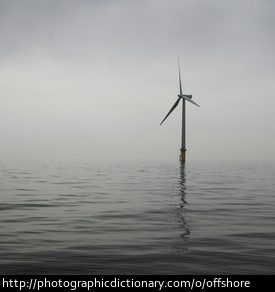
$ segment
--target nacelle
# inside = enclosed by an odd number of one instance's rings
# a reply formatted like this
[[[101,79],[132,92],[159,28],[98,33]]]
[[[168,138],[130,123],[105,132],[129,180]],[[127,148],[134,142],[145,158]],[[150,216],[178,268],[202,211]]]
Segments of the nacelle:
[[[192,95],[177,95],[180,97],[186,97],[190,99],[192,99]]]

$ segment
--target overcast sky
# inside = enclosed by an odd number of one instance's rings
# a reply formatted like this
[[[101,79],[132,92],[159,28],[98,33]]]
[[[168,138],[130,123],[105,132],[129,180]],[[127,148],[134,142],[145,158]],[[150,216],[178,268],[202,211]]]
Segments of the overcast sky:
[[[184,94],[191,94],[200,107],[187,103],[187,160],[202,159],[244,159],[275,160],[275,138],[275,0],[76,0],[0,0],[0,101],[0,158],[83,158],[87,159],[122,158],[154,158],[178,160],[181,137],[181,105],[176,109],[163,124],[159,125],[176,100],[179,92],[177,58],[180,57],[183,89]]]

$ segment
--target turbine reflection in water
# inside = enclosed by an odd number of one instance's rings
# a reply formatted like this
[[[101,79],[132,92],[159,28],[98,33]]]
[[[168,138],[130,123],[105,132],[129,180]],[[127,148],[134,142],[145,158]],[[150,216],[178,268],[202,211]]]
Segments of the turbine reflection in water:
[[[179,167],[178,178],[178,182],[176,186],[176,190],[175,195],[177,199],[175,207],[175,217],[177,233],[174,239],[173,247],[178,255],[181,255],[189,250],[188,247],[187,242],[191,234],[190,227],[186,219],[186,213],[187,209],[186,209],[188,204],[186,200],[187,191],[186,188],[186,166],[184,163],[180,163]],[[177,259],[179,265],[179,259]],[[184,260],[181,261],[184,262]]]

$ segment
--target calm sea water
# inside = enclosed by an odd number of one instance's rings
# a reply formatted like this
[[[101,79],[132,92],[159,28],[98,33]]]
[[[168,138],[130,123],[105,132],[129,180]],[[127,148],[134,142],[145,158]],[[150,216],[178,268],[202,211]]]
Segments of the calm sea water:
[[[183,165],[176,161],[116,162],[15,162],[1,161],[0,166],[0,225],[1,229],[0,246],[0,274],[275,274],[275,163],[253,162],[225,162],[189,161]]]

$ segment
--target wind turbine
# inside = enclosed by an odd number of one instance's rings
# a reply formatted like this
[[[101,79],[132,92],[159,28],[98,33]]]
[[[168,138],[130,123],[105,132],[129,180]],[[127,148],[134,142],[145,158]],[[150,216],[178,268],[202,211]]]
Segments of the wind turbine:
[[[168,113],[165,117],[160,124],[160,126],[173,111],[178,105],[181,99],[182,99],[182,130],[181,149],[180,161],[185,163],[186,159],[186,118],[185,101],[188,101],[194,104],[199,107],[199,105],[192,100],[192,95],[188,95],[182,94],[181,74],[180,70],[180,66],[179,59],[178,59],[179,79],[180,93],[177,100]]]

